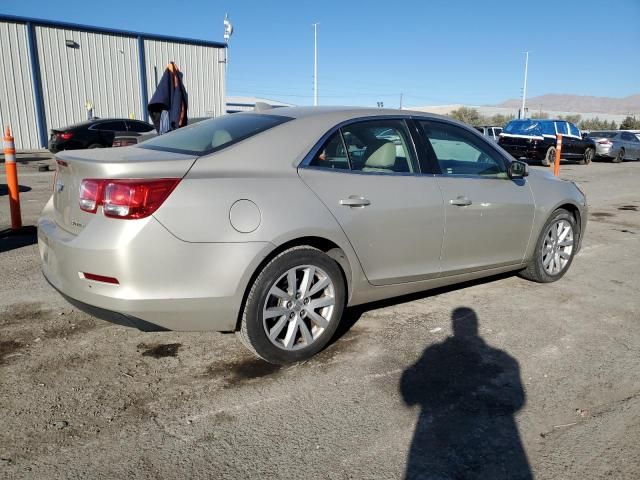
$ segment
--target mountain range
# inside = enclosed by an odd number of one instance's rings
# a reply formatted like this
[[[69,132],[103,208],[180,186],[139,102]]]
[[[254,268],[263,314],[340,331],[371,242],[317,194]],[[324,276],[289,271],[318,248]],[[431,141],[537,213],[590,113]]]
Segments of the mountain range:
[[[579,113],[584,112],[631,115],[640,114],[640,94],[633,95],[622,98],[599,97],[574,95],[570,94],[547,94],[539,96],[527,98],[526,102],[529,109],[548,111],[566,111]],[[506,108],[513,108],[518,109],[521,105],[521,99],[511,99],[494,106]]]

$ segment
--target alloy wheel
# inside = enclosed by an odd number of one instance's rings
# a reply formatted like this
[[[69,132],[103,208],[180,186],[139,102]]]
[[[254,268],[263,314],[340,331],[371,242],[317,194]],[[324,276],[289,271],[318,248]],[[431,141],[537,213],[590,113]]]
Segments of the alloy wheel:
[[[558,275],[566,268],[572,256],[574,245],[574,237],[572,225],[566,220],[562,219],[553,223],[549,228],[546,234],[542,249],[542,261],[543,267],[548,274],[553,275]]]
[[[335,288],[331,279],[323,269],[312,265],[304,265],[291,268],[281,276],[270,288],[264,303],[262,315],[264,330],[271,343],[281,349],[290,351],[307,347],[320,338],[323,334],[332,320],[335,308]]]

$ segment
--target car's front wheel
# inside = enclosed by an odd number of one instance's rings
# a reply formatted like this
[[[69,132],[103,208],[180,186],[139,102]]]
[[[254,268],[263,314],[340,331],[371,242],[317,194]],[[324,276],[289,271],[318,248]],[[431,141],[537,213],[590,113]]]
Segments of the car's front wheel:
[[[563,209],[558,209],[551,216],[546,223],[537,242],[533,258],[525,269],[520,272],[521,277],[541,283],[553,282],[560,279],[566,272],[570,266],[576,252],[578,238],[577,233],[576,221],[571,213]]]
[[[328,343],[335,332],[343,312],[345,301],[345,283],[341,270],[336,261],[318,249],[304,246],[286,250],[275,257],[263,268],[252,285],[246,300],[239,332],[240,339],[254,354],[270,363],[283,364],[304,360],[316,354]]]

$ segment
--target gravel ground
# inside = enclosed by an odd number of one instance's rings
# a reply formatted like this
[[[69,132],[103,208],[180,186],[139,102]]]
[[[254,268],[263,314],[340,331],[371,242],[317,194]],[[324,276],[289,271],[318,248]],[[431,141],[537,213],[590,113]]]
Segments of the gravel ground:
[[[233,335],[210,333],[144,333],[96,320],[66,304],[42,279],[33,231],[21,237],[0,236],[0,476],[7,478],[402,478],[439,478],[640,479],[640,161],[614,165],[600,162],[587,166],[563,165],[562,176],[580,181],[590,202],[590,221],[583,248],[564,280],[544,286],[508,275],[350,310],[339,338],[321,354],[306,363],[282,368],[261,363],[246,352]],[[38,172],[34,162],[19,166],[24,224],[33,225],[49,194],[54,174]],[[8,227],[8,204],[4,177],[0,177],[0,229]],[[467,327],[477,321],[477,333]]]

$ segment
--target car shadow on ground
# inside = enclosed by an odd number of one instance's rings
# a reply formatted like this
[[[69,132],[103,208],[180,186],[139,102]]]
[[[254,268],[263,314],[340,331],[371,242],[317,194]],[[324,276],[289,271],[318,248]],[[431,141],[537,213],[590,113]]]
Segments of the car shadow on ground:
[[[6,184],[0,184],[0,196],[4,196],[9,194],[8,185]],[[32,188],[28,186],[23,185],[19,185],[19,193],[28,192],[32,190]]]
[[[516,276],[517,272],[508,272],[500,274],[459,283],[449,286],[441,287],[401,296],[346,308],[336,332],[328,346],[330,346],[348,333],[361,317],[366,312],[379,309],[423,299],[462,289],[493,282]]]
[[[1,253],[31,245],[37,243],[37,228],[34,226],[26,226],[16,230],[7,229],[3,230],[0,230],[0,253]]]
[[[521,480],[533,478],[513,415],[525,405],[525,394],[521,380],[518,362],[505,351],[491,347],[478,334],[478,319],[474,309],[461,307],[454,310],[451,317],[453,335],[441,342],[427,347],[418,361],[404,371],[400,381],[399,389],[405,403],[409,406],[419,405],[420,411],[408,456],[406,470],[406,479],[500,479]]]

